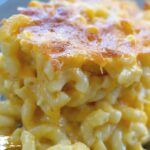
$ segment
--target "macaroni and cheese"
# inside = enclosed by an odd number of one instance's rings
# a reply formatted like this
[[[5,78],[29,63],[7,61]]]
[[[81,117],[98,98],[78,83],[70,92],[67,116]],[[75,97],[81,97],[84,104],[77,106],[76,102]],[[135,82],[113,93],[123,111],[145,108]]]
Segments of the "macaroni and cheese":
[[[142,10],[132,1],[110,0],[52,0],[48,3],[31,1],[28,8],[18,8],[20,13],[2,21],[2,25],[0,29],[0,45],[2,52],[0,56],[0,92],[8,99],[0,102],[0,135],[7,141],[5,145],[6,149],[39,150],[139,150],[143,150],[142,144],[149,140],[150,118],[150,17],[149,8]]]

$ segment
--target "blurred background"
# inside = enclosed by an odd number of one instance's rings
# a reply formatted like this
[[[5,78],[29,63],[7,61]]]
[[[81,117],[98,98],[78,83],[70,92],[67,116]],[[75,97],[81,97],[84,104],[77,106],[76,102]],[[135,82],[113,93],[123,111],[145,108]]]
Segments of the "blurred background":
[[[32,1],[30,0],[0,0],[0,19],[9,17],[11,14],[17,13],[16,9],[18,6],[23,7],[25,7],[29,1]],[[145,0],[136,0],[141,7],[143,6],[143,1]],[[47,0],[40,0],[43,1],[49,1]]]
[[[20,7],[24,7],[27,6],[28,2],[32,1],[30,0],[0,0],[0,19],[9,17],[11,15],[18,12],[16,10],[18,6]],[[48,0],[40,0],[43,1],[50,1]]]

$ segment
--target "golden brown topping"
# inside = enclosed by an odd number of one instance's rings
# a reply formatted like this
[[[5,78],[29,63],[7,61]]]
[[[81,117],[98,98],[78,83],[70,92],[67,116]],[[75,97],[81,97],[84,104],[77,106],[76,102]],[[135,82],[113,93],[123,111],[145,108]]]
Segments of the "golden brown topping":
[[[144,8],[146,9],[150,9],[150,1],[148,0],[146,0],[145,3]]]
[[[53,58],[67,57],[67,58],[71,56],[82,55],[91,59],[92,59],[96,53],[99,57],[110,57],[115,56],[136,54],[137,55],[140,53],[150,53],[149,46],[150,46],[149,41],[150,34],[149,15],[148,10],[143,12],[133,3],[129,3],[133,5],[132,10],[128,3],[129,2],[124,2],[109,0],[109,4],[106,0],[87,0],[86,3],[82,0],[68,1],[70,0],[62,0],[61,2],[56,0],[48,3],[41,3],[33,1],[29,4],[29,8],[19,8],[20,13],[24,15],[29,17],[32,22],[30,25],[23,27],[22,25],[19,29],[19,32],[17,36],[21,43],[27,43],[24,45],[38,45],[38,46],[42,52]],[[20,22],[17,17],[14,22]],[[116,5],[112,5],[113,2]]]

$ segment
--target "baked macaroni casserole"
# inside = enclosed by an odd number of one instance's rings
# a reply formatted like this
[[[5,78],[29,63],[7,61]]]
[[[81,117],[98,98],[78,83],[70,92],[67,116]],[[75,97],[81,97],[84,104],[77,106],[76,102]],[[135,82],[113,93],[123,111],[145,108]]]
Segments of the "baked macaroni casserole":
[[[109,150],[143,150],[142,144],[149,140],[150,118],[150,8],[146,7],[142,11],[133,1],[113,0],[52,0],[47,3],[34,1],[30,2],[28,8],[18,8],[20,14],[14,15],[8,19],[3,19],[0,31],[0,45],[2,52],[0,56],[0,92],[8,99],[0,102],[0,139],[7,141],[3,147],[9,150]]]

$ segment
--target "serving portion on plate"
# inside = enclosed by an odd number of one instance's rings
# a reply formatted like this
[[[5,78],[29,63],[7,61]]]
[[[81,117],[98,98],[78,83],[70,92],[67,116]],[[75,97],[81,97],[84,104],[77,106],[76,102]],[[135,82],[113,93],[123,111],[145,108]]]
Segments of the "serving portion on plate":
[[[0,45],[2,52],[0,59],[0,91],[8,100],[0,102],[0,135],[9,137],[6,147],[10,149],[16,148],[26,150],[112,150],[143,150],[142,145],[149,140],[150,116],[150,11],[148,5],[145,10],[141,10],[135,3],[130,1],[110,0],[56,0],[45,3],[34,1],[30,2],[28,8],[18,8],[20,13],[2,21],[2,25],[0,29]]]

